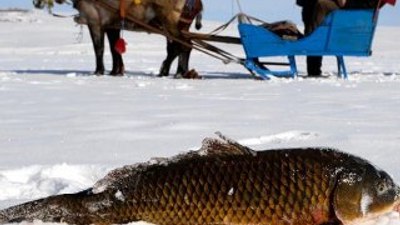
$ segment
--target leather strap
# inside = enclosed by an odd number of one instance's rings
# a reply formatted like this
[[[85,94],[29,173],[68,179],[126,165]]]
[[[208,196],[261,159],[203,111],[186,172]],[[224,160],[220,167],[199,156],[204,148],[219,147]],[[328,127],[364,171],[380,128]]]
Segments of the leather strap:
[[[123,19],[125,19],[126,15],[126,3],[125,1],[127,0],[120,0],[120,5],[119,9],[120,13],[120,17]]]

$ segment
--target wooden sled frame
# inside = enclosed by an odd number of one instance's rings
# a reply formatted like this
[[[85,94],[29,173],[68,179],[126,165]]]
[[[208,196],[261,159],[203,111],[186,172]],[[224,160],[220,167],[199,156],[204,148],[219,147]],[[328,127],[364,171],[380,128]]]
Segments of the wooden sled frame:
[[[243,47],[246,54],[246,58],[244,64],[246,68],[263,79],[268,79],[272,76],[283,77],[296,77],[298,73],[295,56],[334,56],[337,58],[338,72],[338,76],[347,80],[348,76],[344,60],[344,56],[371,56],[371,47],[375,31],[377,20],[377,13],[374,9],[350,10],[344,10],[336,10],[327,16],[323,23],[311,34],[298,40],[287,40],[283,39],[274,33],[262,27],[246,23],[239,23],[238,27]],[[272,57],[275,56],[287,56],[289,63],[285,64],[289,66],[290,70],[280,71],[270,70],[259,61],[259,57]]]

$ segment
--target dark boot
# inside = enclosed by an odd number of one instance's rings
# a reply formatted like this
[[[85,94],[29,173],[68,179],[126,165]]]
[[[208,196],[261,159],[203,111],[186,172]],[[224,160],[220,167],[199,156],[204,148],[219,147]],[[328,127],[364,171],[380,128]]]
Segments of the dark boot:
[[[321,70],[322,64],[322,57],[320,56],[308,56],[307,59],[307,70],[308,76],[314,77],[318,77],[321,76],[322,72]]]

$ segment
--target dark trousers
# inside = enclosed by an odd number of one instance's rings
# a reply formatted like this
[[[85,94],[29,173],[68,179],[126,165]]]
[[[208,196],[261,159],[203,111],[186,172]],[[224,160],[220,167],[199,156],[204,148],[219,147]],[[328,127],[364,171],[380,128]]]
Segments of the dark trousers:
[[[316,5],[317,0],[305,0],[304,3],[302,10],[302,18],[305,28],[304,33],[307,35],[311,33],[313,31],[312,26],[313,24]],[[307,72],[309,76],[317,76],[321,75],[322,71],[321,72],[322,62],[322,56],[308,56],[307,59]]]
[[[322,65],[322,56],[307,56],[307,61],[306,59],[307,65],[307,70],[308,76],[320,76],[322,73],[321,69]]]

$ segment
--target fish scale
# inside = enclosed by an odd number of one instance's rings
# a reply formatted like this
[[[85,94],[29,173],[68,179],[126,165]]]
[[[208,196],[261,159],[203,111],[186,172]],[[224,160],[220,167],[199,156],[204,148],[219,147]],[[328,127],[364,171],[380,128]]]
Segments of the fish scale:
[[[30,202],[0,211],[0,223],[39,219],[46,222],[63,222],[80,225],[95,224],[105,225],[126,223],[140,220],[160,225],[339,225],[352,223],[358,219],[387,212],[398,203],[400,189],[387,174],[379,170],[363,159],[331,149],[315,148],[254,151],[235,142],[210,139],[205,141],[200,150],[155,163],[143,163],[114,170],[88,190],[74,194],[54,196]],[[367,205],[360,206],[360,199],[365,197],[365,192],[370,200]],[[383,193],[382,187],[386,187]]]
[[[275,224],[284,224],[285,220],[290,222],[299,218],[304,221],[313,222],[312,214],[310,205],[317,206],[325,213],[324,217],[328,220],[329,208],[328,201],[330,192],[320,188],[329,186],[328,173],[321,170],[321,166],[308,166],[311,162],[300,163],[288,157],[282,157],[283,152],[271,152],[261,157],[246,156],[242,157],[222,156],[218,158],[212,157],[196,157],[186,162],[179,162],[167,167],[175,167],[165,171],[163,166],[156,166],[153,171],[149,172],[134,192],[143,194],[147,192],[146,196],[151,196],[151,193],[164,193],[164,195],[155,194],[156,200],[151,202],[135,199],[137,210],[136,218],[160,225],[182,224],[261,224],[271,220]],[[138,196],[127,191],[124,195],[129,196]],[[167,210],[161,214],[158,209]],[[303,201],[305,196],[309,201]],[[228,193],[232,189],[232,196]],[[181,173],[183,167],[185,172]]]

